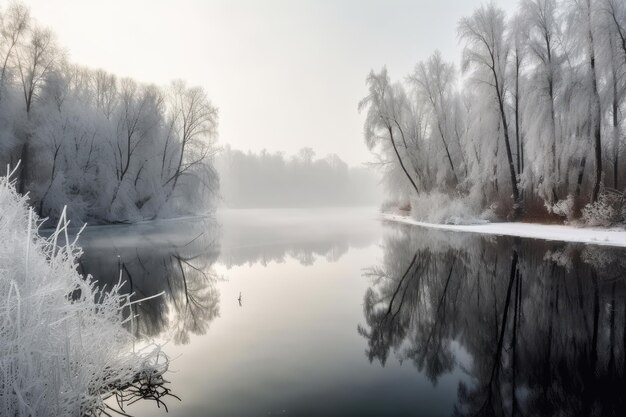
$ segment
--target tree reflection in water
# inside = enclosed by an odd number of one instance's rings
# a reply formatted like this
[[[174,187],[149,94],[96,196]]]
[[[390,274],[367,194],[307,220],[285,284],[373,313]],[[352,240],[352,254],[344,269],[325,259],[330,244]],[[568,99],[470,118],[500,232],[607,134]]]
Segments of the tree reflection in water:
[[[84,255],[80,258],[79,269],[81,273],[94,275],[100,287],[110,287],[121,278],[125,282],[124,289],[135,301],[163,293],[162,296],[151,298],[132,305],[132,312],[127,310],[126,315],[133,315],[134,319],[128,322],[130,330],[139,338],[152,338],[160,336],[171,338],[177,343],[188,343],[191,334],[205,334],[210,324],[219,314],[219,293],[215,286],[218,279],[212,267],[219,254],[218,227],[210,222],[179,222],[164,231],[160,229],[156,235],[142,234],[140,239],[135,238],[136,230],[127,232],[134,237],[124,244],[124,237],[119,237],[123,229],[116,231],[114,236],[123,244],[110,245],[110,239],[97,237],[93,239],[88,235],[83,241]],[[107,244],[99,244],[101,239]]]
[[[364,296],[365,325],[358,327],[358,332],[367,339],[369,360],[385,364],[391,352],[401,361],[409,360],[435,384],[441,376],[460,366],[472,382],[459,384],[455,414],[504,416],[523,415],[620,415],[625,408],[626,294],[625,290],[626,262],[625,251],[621,249],[507,238],[487,238],[471,234],[446,233],[416,228],[398,227],[385,237],[383,263],[366,271],[373,283]],[[458,345],[472,357],[471,363],[461,360]]]

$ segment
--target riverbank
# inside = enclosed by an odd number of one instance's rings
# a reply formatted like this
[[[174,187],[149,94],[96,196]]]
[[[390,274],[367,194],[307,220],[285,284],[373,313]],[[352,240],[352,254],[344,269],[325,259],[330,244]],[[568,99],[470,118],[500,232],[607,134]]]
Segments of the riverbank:
[[[626,247],[626,230],[619,228],[595,228],[577,227],[569,225],[550,225],[515,222],[504,222],[467,225],[460,225],[438,224],[422,222],[403,215],[382,212],[381,217],[385,220],[434,229],[462,232],[477,233],[489,235],[512,236],[539,239],[620,247]]]

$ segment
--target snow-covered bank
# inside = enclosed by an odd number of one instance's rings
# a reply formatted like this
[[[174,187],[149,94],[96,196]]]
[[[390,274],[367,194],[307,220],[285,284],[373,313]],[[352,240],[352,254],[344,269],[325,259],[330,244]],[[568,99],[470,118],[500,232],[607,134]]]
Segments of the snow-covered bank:
[[[457,225],[437,224],[418,221],[406,216],[388,213],[382,213],[382,218],[389,221],[399,222],[428,228],[460,232],[468,232],[492,235],[513,236],[549,240],[621,247],[626,247],[626,230],[619,229],[582,228],[565,225],[549,225],[514,222],[506,222],[469,225]]]

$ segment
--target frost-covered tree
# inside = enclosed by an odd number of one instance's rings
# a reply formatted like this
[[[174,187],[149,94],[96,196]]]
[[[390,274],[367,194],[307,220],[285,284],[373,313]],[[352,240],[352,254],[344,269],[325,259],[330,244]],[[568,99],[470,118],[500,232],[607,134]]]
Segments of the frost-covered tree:
[[[506,108],[507,82],[506,71],[509,49],[505,36],[505,13],[492,3],[476,10],[471,17],[461,19],[459,23],[459,35],[465,42],[465,47],[463,55],[463,69],[468,70],[473,70],[472,76],[475,82],[490,86],[497,104],[497,110],[500,116],[508,167],[516,216],[521,208],[521,199],[516,171],[513,159]]]
[[[557,95],[560,95],[560,74],[559,67],[563,61],[556,47],[561,40],[560,28],[556,18],[556,0],[526,0],[521,3],[521,17],[527,30],[527,39],[528,57],[532,60],[533,72],[529,76],[528,94],[526,101],[527,138],[532,142],[528,145],[536,148],[534,153],[548,155],[539,161],[534,161],[539,179],[539,192],[544,194],[547,201],[558,201],[557,188],[561,178],[560,174],[558,156],[561,144],[560,133],[557,116]]]
[[[28,122],[30,122],[34,102],[46,80],[47,76],[53,69],[59,55],[54,36],[50,30],[35,25],[28,33],[28,38],[17,50],[16,56],[21,90],[23,97],[23,104]],[[19,191],[24,194],[32,168],[30,165],[31,161],[31,137],[28,126],[23,134],[23,142],[20,154],[21,164],[19,186]]]
[[[593,15],[598,12],[593,7],[597,1],[586,0],[580,8],[584,14],[584,26],[587,32],[587,44],[586,44],[589,63],[589,74],[591,83],[592,103],[592,108],[590,116],[593,133],[593,143],[595,159],[595,178],[592,196],[592,201],[596,202],[599,194],[602,175],[602,145],[601,141],[602,119],[601,112],[602,114],[601,102],[598,87],[598,76],[596,66],[596,50],[597,46],[594,40],[594,24]]]
[[[359,104],[359,110],[367,109],[365,129],[365,140],[369,149],[375,149],[380,147],[384,149],[390,146],[395,156],[396,160],[416,194],[420,192],[413,175],[404,160],[408,157],[401,155],[411,151],[416,153],[417,149],[409,150],[406,134],[402,126],[402,117],[406,110],[407,102],[405,93],[400,85],[391,85],[386,68],[383,68],[378,74],[372,71],[367,78],[369,93]]]
[[[0,76],[0,95],[4,92],[5,83],[12,76],[11,72],[16,50],[25,33],[27,32],[30,20],[28,8],[19,3],[12,3],[3,14],[0,14],[0,57],[2,64]]]
[[[57,219],[67,204],[67,217],[78,222],[131,222],[139,220],[208,210],[212,206],[218,187],[218,178],[213,166],[213,158],[217,149],[217,111],[202,89],[177,82],[170,87],[147,85],[128,78],[119,78],[102,70],[91,70],[67,62],[51,31],[42,27],[30,18],[27,7],[16,2],[0,14],[0,163],[14,165],[21,161],[17,181],[19,191],[27,194],[40,215]]]
[[[464,75],[456,82],[453,64],[445,62],[439,53],[418,64],[406,82],[393,83],[385,72],[370,75],[367,82],[371,93],[363,102],[370,105],[365,125],[366,144],[375,150],[387,177],[403,181],[386,181],[399,206],[408,200],[420,211],[413,214],[428,218],[428,212],[441,212],[440,206],[453,207],[452,200],[460,202],[473,217],[494,214],[502,218],[524,217],[533,219],[589,217],[589,213],[603,218],[591,222],[605,224],[624,217],[615,214],[625,212],[623,192],[626,176],[622,155],[625,143],[626,109],[626,3],[616,0],[521,0],[515,14],[509,18],[493,3],[483,5],[459,22],[458,33],[464,45],[461,62]],[[417,199],[411,198],[404,188],[407,176],[412,178],[421,192]]]
[[[608,70],[605,76],[608,80],[607,94],[609,106],[610,123],[608,123],[612,138],[612,186],[616,189],[620,188],[619,174],[622,169],[620,163],[620,152],[623,140],[624,110],[624,101],[626,94],[626,3],[614,0],[605,0],[601,8],[603,16],[604,36],[601,50],[602,66]]]
[[[523,67],[525,63],[527,54],[526,40],[527,36],[527,29],[521,14],[518,14],[512,18],[509,40],[511,47],[511,62],[509,70],[513,85],[512,90],[512,102],[514,122],[516,161],[518,175],[523,175],[524,169],[524,136],[522,130],[522,114],[524,86],[524,80]]]
[[[445,62],[437,50],[426,62],[421,62],[417,65],[413,74],[410,78],[420,99],[427,103],[430,119],[431,128],[440,139],[456,185],[460,182],[459,176],[460,164],[457,160],[456,169],[452,156],[455,136],[450,111],[454,107],[455,93],[454,87],[455,79],[455,70],[453,65]]]
[[[170,95],[168,129],[162,154],[161,177],[164,186],[168,189],[167,196],[168,200],[174,192],[181,178],[185,176],[192,176],[200,181],[210,180],[210,178],[203,178],[207,173],[198,172],[197,168],[204,164],[215,155],[218,113],[217,108],[212,105],[202,87],[187,87],[183,81],[177,81],[172,84]],[[214,175],[211,169],[208,176]]]

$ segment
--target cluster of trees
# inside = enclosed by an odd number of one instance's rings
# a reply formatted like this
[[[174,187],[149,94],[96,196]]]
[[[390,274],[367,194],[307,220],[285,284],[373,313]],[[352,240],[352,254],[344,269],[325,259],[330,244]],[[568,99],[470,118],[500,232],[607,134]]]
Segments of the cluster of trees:
[[[509,238],[485,239],[475,235],[453,236],[438,231],[406,228],[385,238],[383,263],[367,271],[373,283],[364,296],[365,324],[358,327],[368,344],[366,353],[370,361],[380,361],[383,365],[391,357],[414,366],[435,384],[445,375],[463,373],[469,375],[459,383],[455,415],[481,416],[546,415],[618,415],[626,404],[623,397],[626,357],[626,306],[624,297],[626,270],[623,248],[605,248]]]
[[[461,73],[438,52],[416,65],[414,72],[403,81],[392,83],[385,68],[368,76],[369,93],[358,106],[366,110],[365,139],[368,146],[379,153],[389,187],[396,197],[445,193],[464,198],[480,210],[497,203],[501,213],[513,217],[554,212],[575,217],[587,203],[607,204],[614,199],[608,189],[623,190],[626,186],[626,172],[623,155],[626,105],[626,3],[621,0],[522,0],[515,15],[509,17],[492,2],[481,7],[458,23],[458,34],[463,46]]]
[[[374,172],[366,167],[350,167],[336,155],[330,155],[325,158],[316,158],[314,151],[309,148],[304,148],[295,156],[287,157],[281,152],[271,153],[264,150],[257,154],[250,152],[244,152],[225,147],[215,163],[221,180],[220,186],[222,198],[227,206],[239,208],[262,207],[282,207],[368,205],[379,203],[378,180]]]
[[[42,217],[57,218],[66,204],[69,218],[82,222],[125,222],[205,209],[218,189],[218,177],[211,163],[216,150],[217,111],[201,87],[188,87],[183,81],[176,81],[166,88],[141,84],[131,79],[121,78],[101,70],[92,70],[68,63],[51,30],[42,27],[30,17],[28,7],[15,2],[0,14],[0,164],[20,165],[16,180],[20,193],[28,193],[31,203]]]

